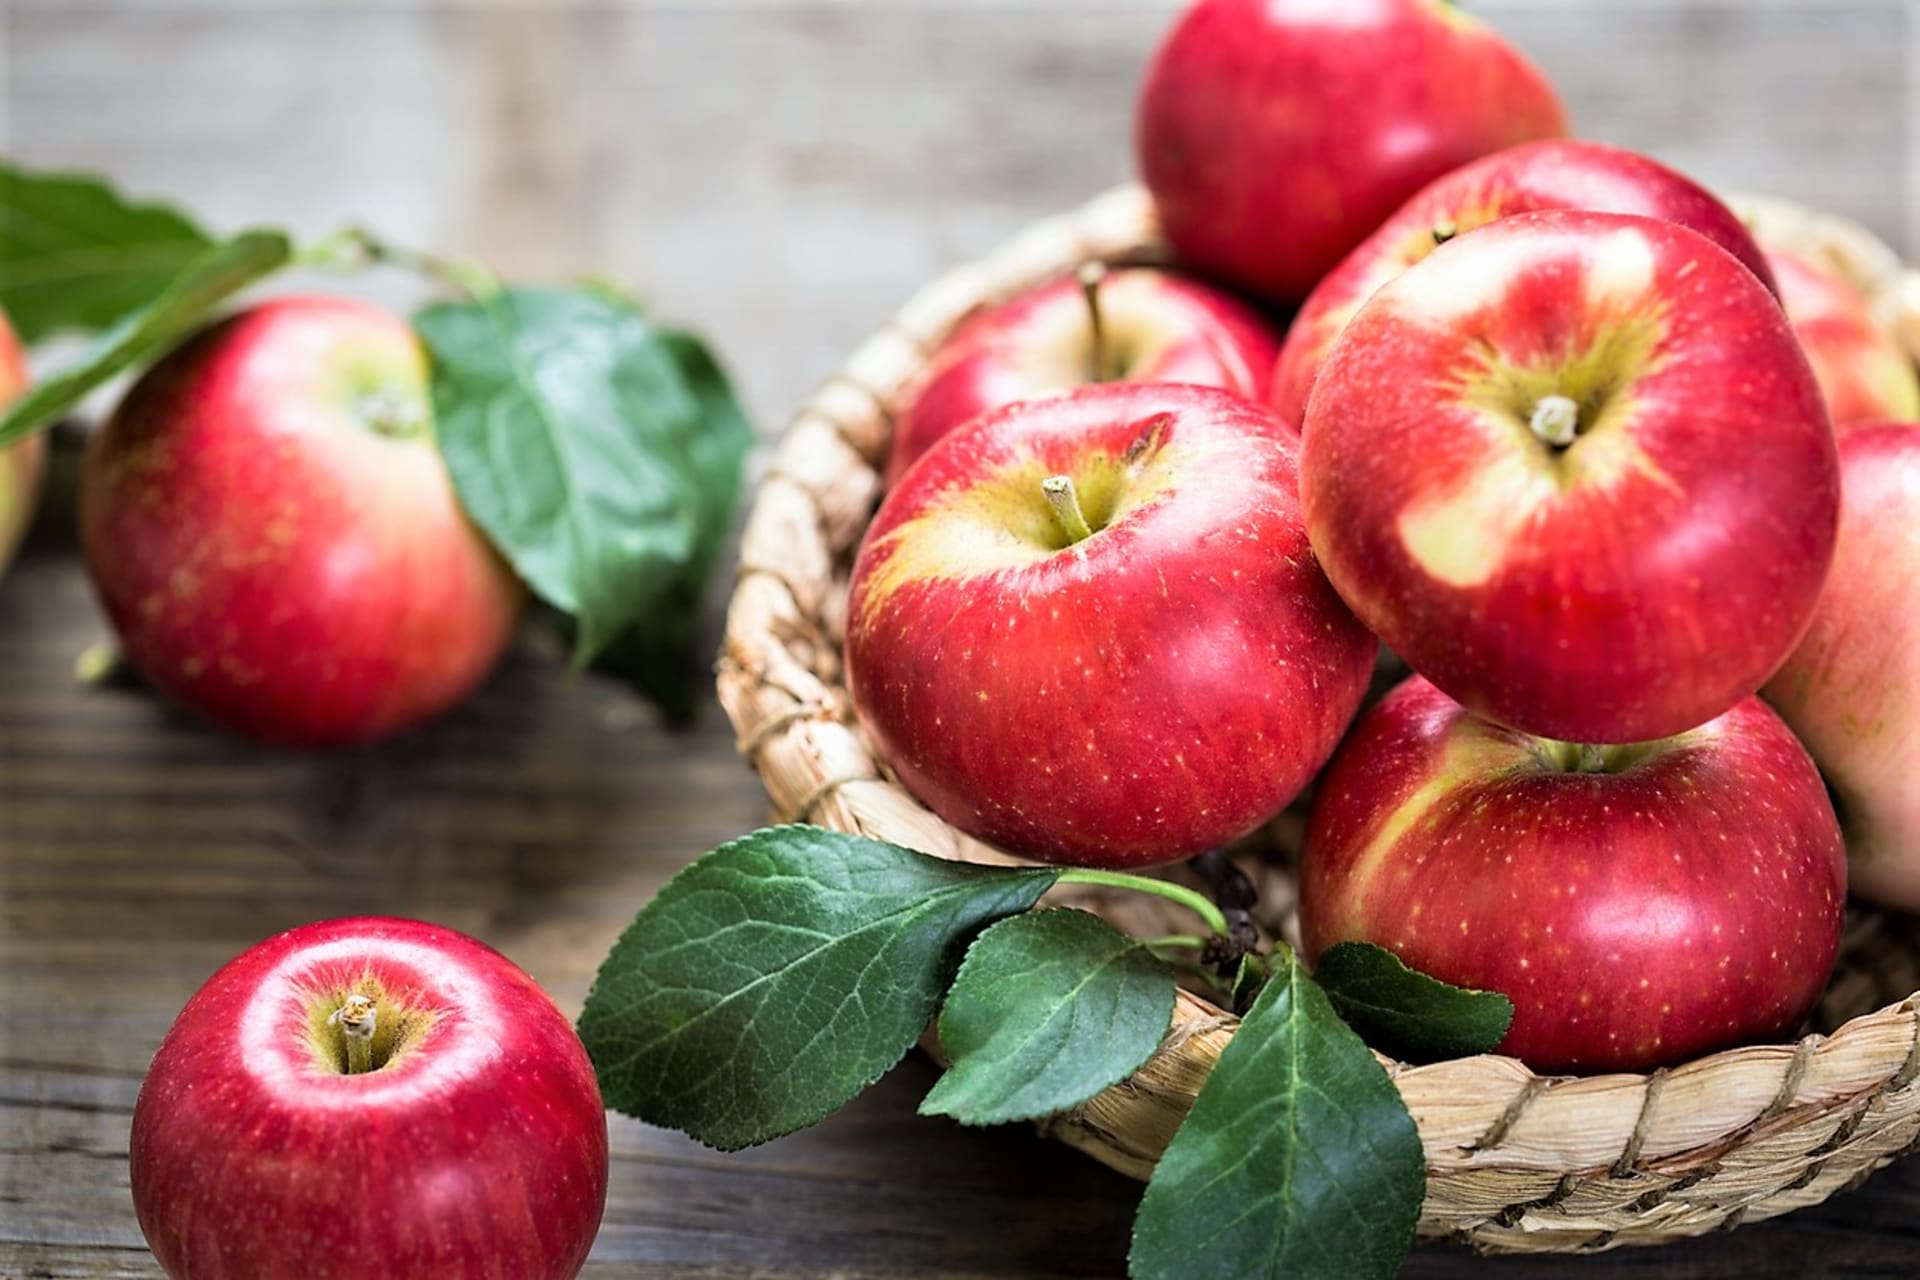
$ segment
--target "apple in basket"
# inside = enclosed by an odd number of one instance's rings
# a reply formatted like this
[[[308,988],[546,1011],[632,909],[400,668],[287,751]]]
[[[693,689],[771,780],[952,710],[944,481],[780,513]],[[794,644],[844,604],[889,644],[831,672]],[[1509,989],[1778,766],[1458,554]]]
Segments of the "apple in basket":
[[[1827,264],[1778,248],[1768,247],[1768,257],[1778,281],[1787,316],[1813,367],[1837,433],[1843,435],[1856,422],[1880,420],[1910,420],[1920,417],[1920,380],[1909,355],[1890,331],[1874,319],[1865,297],[1851,281]]]
[[[454,931],[412,920],[358,918],[307,924],[255,946],[224,966],[193,996],[165,1037],[141,1089],[131,1125],[131,1189],[142,1230],[161,1265],[176,1280],[442,1280],[457,1276],[568,1280],[582,1268],[601,1219],[608,1178],[607,1127],[593,1068],[567,1020],[528,975],[495,951]]]
[[[405,321],[364,303],[321,297],[289,297],[258,305],[197,335],[143,375],[93,442],[84,465],[79,513],[88,568],[130,663],[153,687],[220,724],[261,740],[302,747],[336,746],[376,739],[443,711],[464,697],[490,670],[510,636],[523,596],[515,578],[461,511],[432,433],[424,353]]]
[[[1152,268],[1105,268],[1095,263],[1078,277],[1069,276],[972,316],[940,347],[896,421],[887,473],[889,488],[937,440],[962,423],[1000,405],[1058,394],[1084,384],[1111,381],[1188,383],[1220,387],[1256,401],[1266,399],[1279,341],[1265,321],[1248,306],[1215,288]]]
[[[1138,101],[1136,148],[1139,169],[1155,200],[1168,238],[1184,263],[1253,291],[1297,301],[1352,248],[1426,183],[1470,160],[1518,143],[1566,133],[1563,105],[1540,71],[1482,22],[1444,0],[1199,0],[1185,11],[1154,55]]]
[[[1846,863],[1836,819],[1812,759],[1774,713],[1755,697],[1697,728],[1657,742],[1594,748],[1540,739],[1479,720],[1420,677],[1413,677],[1362,718],[1317,786],[1302,863],[1301,927],[1309,959],[1339,941],[1366,941],[1391,949],[1411,966],[1449,982],[1506,993],[1516,1010],[1501,1049],[1543,1071],[1641,1070],[1792,1032],[1813,1006],[1837,955],[1846,893]]]
[[[0,575],[6,571],[32,519],[45,462],[46,438],[41,432],[0,450]],[[8,320],[0,313],[0,405],[12,400],[26,388],[29,378],[25,357]]]
[[[1548,140],[1516,146],[1461,167],[1424,188],[1344,259],[1311,293],[1290,327],[1274,377],[1272,403],[1289,422],[1301,422],[1313,380],[1340,330],[1379,287],[1431,253],[1440,243],[1502,217],[1548,209],[1583,209],[1663,218],[1698,231],[1735,256],[1772,288],[1774,282],[1764,255],[1738,217],[1714,195],[1685,176],[1639,153],[1587,141]]]
[[[1859,424],[1841,439],[1842,515],[1834,566],[1801,646],[1769,683],[1764,694],[1801,737],[1827,776],[1847,835],[1854,887],[1862,896],[1908,911],[1920,911],[1920,693],[1920,425]]]
[[[1294,436],[1268,409],[1214,388],[1110,383],[990,412],[945,438],[924,456],[878,510],[853,567],[846,632],[846,672],[855,707],[877,751],[915,795],[954,826],[1013,851],[1055,861],[1108,866],[1155,864],[1202,851],[1249,831],[1284,806],[1324,762],[1359,705],[1377,645],[1334,594],[1312,555],[1298,509]]]
[[[1379,289],[1338,338],[1309,399],[1302,451],[1302,496],[1313,545],[1335,586],[1362,619],[1415,669],[1476,713],[1534,734],[1580,742],[1639,742],[1681,733],[1717,716],[1760,687],[1800,640],[1829,567],[1838,514],[1838,463],[1817,384],[1776,300],[1741,262],[1696,232],[1666,221],[1596,212],[1550,211],[1508,217],[1454,239]]]

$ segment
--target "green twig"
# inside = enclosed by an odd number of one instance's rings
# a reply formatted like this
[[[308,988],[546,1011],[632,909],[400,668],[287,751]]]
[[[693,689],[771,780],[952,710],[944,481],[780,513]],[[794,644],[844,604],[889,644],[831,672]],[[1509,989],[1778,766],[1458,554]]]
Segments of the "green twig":
[[[1125,873],[1085,868],[1074,868],[1060,873],[1056,884],[1084,884],[1127,889],[1157,895],[1187,907],[1204,921],[1213,932],[1224,937],[1231,936],[1230,924],[1218,907],[1203,894],[1173,882]]]

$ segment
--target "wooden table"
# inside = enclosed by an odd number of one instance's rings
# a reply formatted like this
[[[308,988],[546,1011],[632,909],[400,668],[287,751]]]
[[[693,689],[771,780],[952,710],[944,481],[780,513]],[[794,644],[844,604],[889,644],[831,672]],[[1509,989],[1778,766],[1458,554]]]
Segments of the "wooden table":
[[[217,225],[288,221],[310,236],[357,216],[399,239],[466,252],[522,277],[599,271],[642,283],[664,312],[716,335],[765,429],[916,283],[1028,222],[1126,176],[1126,115],[1138,69],[1174,0],[773,4],[284,0],[244,8],[211,0],[0,0],[0,130],[23,162],[107,169],[138,190],[185,199]],[[688,734],[669,735],[629,693],[594,679],[567,680],[554,650],[530,634],[472,704],[401,743],[337,759],[273,755],[206,731],[129,687],[83,688],[70,675],[75,655],[105,635],[72,546],[71,442],[26,558],[0,586],[0,1277],[156,1276],[132,1215],[125,1164],[130,1110],[147,1060],[180,1004],[222,961],[270,932],[307,920],[370,910],[424,916],[479,935],[513,956],[574,1012],[609,941],[664,879],[700,851],[761,821],[764,800],[714,706]],[[852,1107],[814,1130],[731,1157],[615,1117],[612,1196],[589,1276],[1118,1276],[1138,1187],[1021,1128],[975,1131],[912,1114],[933,1073],[915,1056]],[[1920,29],[1904,0],[1477,0],[1547,66],[1589,132],[1654,152],[1726,187],[1774,191],[1852,214],[1909,249],[1918,242],[1906,187],[1907,54]],[[1480,1261],[1445,1247],[1416,1251],[1408,1276],[1920,1276],[1920,1160],[1822,1208],[1706,1242],[1583,1259]]]

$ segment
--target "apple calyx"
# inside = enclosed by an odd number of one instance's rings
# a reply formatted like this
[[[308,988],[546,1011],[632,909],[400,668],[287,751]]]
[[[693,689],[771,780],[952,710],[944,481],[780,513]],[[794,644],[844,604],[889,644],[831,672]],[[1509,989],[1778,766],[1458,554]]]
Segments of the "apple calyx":
[[[1540,398],[1535,404],[1528,420],[1529,428],[1538,439],[1555,448],[1563,449],[1571,445],[1580,433],[1580,407],[1572,398],[1558,394],[1550,394]]]
[[[342,1005],[327,1018],[327,1025],[339,1027],[344,1044],[347,1074],[359,1074],[373,1069],[372,1056],[373,1038],[377,1027],[378,1012],[375,1000],[363,994],[355,993],[348,995]]]
[[[1099,297],[1099,290],[1107,275],[1107,266],[1096,259],[1086,263],[1079,269],[1078,276],[1089,317],[1090,348],[1090,383],[1102,383],[1118,375],[1109,366],[1104,322]]]
[[[381,437],[398,441],[418,438],[430,434],[431,419],[425,405],[416,398],[385,390],[374,390],[357,396],[352,407],[355,415],[366,428]]]
[[[1088,520],[1080,503],[1076,487],[1071,476],[1064,474],[1055,474],[1042,479],[1040,487],[1069,546],[1085,540],[1095,532]]]

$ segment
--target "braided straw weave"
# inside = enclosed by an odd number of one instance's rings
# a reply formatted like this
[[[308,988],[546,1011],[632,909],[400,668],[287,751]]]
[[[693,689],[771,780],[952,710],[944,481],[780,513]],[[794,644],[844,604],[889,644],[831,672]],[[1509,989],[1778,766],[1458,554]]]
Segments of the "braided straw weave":
[[[1469,1242],[1487,1252],[1588,1251],[1695,1236],[1817,1203],[1920,1144],[1920,932],[1910,920],[1856,908],[1834,979],[1808,1035],[1794,1043],[1739,1048],[1648,1075],[1542,1078],[1514,1059],[1488,1055],[1418,1067],[1385,1063],[1418,1125],[1429,1171],[1420,1234]],[[921,290],[810,399],[784,436],[746,527],[717,685],[745,758],[761,773],[779,820],[812,822],[957,859],[1003,863],[1012,859],[944,824],[884,773],[855,722],[840,672],[840,646],[849,564],[877,500],[893,408],[932,351],[965,315],[1091,261],[1157,261],[1166,257],[1146,194],[1130,186],[1033,226],[984,259],[948,273]],[[1146,1177],[1235,1028],[1233,1016],[1183,990],[1165,1043],[1134,1077],[1042,1125],[1047,1133],[1134,1177]],[[1912,350],[1920,351],[1920,281],[1862,229],[1780,203],[1754,201],[1742,209],[1857,279]],[[1300,815],[1285,814],[1235,855],[1261,888],[1260,926],[1272,937],[1293,934],[1289,852],[1298,846]],[[1082,890],[1063,896],[1138,934],[1166,931],[1160,900]]]

